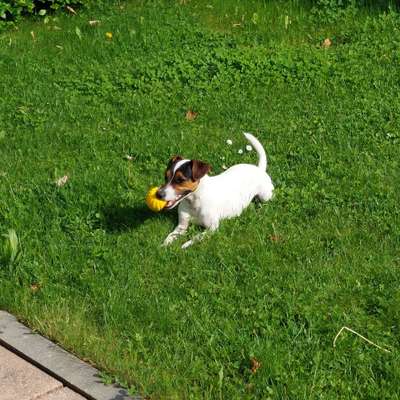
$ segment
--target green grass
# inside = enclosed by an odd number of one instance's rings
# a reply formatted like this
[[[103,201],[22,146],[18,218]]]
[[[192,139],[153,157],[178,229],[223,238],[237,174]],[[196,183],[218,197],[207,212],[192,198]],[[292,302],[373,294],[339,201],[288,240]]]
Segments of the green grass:
[[[153,399],[400,399],[400,301],[399,282],[400,208],[399,204],[400,84],[400,14],[367,8],[354,16],[346,14],[335,24],[319,23],[300,2],[218,1],[206,3],[199,0],[183,4],[162,1],[110,3],[109,8],[80,11],[78,15],[26,21],[0,36],[0,225],[2,236],[0,264],[0,307],[11,311],[29,325],[102,369],[106,380],[114,380]],[[215,174],[224,166],[243,161],[256,162],[255,153],[236,154],[245,144],[241,131],[251,131],[264,143],[269,159],[269,172],[276,186],[275,198],[265,205],[249,207],[239,218],[224,222],[213,237],[183,252],[179,247],[185,238],[169,248],[159,247],[176,222],[176,212],[155,214],[145,208],[144,196],[150,185],[161,183],[166,162],[174,153],[211,162]],[[345,331],[333,349],[332,341],[342,326],[348,326],[391,352],[387,354]],[[184,115],[189,108],[199,113],[197,119],[189,123]],[[250,371],[252,357],[262,363],[256,374]],[[66,174],[70,180],[61,188],[54,182]],[[331,48],[320,47],[326,37],[333,39]],[[87,25],[94,18],[102,21],[95,27]],[[114,33],[110,41],[105,32]]]

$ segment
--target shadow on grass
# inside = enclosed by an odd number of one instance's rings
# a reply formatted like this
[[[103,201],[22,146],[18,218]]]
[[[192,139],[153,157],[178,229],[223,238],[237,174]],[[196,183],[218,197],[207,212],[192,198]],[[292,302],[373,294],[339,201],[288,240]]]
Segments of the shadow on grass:
[[[176,215],[173,213],[164,212],[156,213],[149,210],[146,206],[142,205],[133,207],[116,205],[108,205],[102,209],[102,218],[101,225],[103,229],[110,233],[116,233],[136,229],[149,219],[169,219],[176,222]]]

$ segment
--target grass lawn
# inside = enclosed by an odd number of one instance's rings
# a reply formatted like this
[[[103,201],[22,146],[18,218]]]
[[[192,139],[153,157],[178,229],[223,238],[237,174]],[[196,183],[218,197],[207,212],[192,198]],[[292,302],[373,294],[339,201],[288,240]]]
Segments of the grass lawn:
[[[5,249],[0,266],[0,307],[8,310],[37,330],[103,370],[105,381],[116,381],[152,399],[400,399],[400,276],[400,165],[400,13],[375,9],[344,13],[335,23],[319,19],[297,1],[194,1],[154,1],[109,2],[108,7],[36,20],[27,20],[0,35],[0,234],[14,228],[19,239],[20,255],[13,263]],[[166,163],[174,153],[211,162],[214,174],[237,162],[256,162],[255,152],[238,153],[246,144],[241,131],[251,131],[262,141],[268,154],[270,174],[276,186],[275,199],[261,206],[252,205],[238,218],[224,222],[212,237],[184,251],[179,248],[185,237],[167,249],[159,246],[176,223],[176,212],[155,214],[147,210],[143,199],[149,186],[162,183]],[[374,347],[350,332],[343,332],[333,348],[333,339],[343,325],[352,328],[391,353]],[[189,109],[199,114],[192,122],[184,117]],[[59,188],[54,181],[66,175],[69,181]],[[331,39],[331,46],[321,46],[326,37]],[[88,20],[102,21],[91,27]],[[189,236],[200,231],[192,227]]]

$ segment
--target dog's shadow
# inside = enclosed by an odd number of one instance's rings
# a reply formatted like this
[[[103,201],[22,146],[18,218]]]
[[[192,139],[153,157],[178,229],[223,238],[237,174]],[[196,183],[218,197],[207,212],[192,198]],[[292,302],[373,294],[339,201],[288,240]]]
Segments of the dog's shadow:
[[[125,231],[138,229],[142,225],[149,219],[160,219],[164,220],[167,219],[176,222],[176,216],[172,213],[163,212],[157,213],[151,211],[144,205],[131,206],[119,205],[111,205],[113,204],[102,207],[101,214],[102,215],[100,225],[106,231],[110,233],[116,233]]]

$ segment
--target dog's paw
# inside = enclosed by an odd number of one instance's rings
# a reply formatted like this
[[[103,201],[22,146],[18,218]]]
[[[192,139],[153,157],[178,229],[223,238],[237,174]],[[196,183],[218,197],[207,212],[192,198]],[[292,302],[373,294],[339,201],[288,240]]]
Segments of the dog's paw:
[[[193,244],[193,240],[190,240],[186,242],[180,247],[183,249],[185,249],[189,247]]]
[[[174,240],[174,238],[168,237],[164,240],[164,241],[161,246],[164,247],[166,247],[170,245]]]

